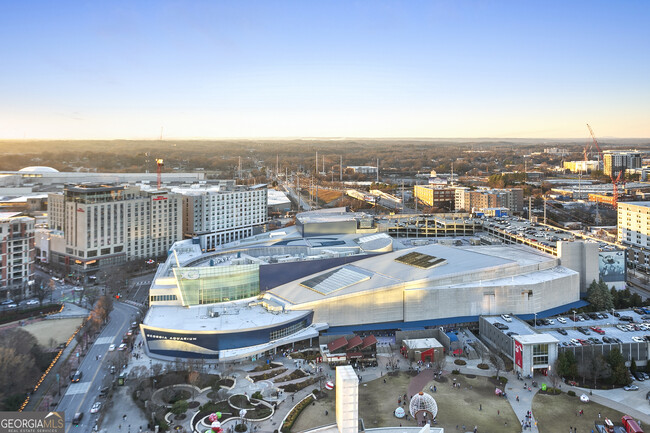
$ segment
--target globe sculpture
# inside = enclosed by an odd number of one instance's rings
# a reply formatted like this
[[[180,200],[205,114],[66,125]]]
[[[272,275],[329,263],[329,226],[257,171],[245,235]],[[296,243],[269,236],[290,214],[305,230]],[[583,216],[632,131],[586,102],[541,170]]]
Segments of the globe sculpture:
[[[426,412],[430,414],[431,419],[434,419],[437,415],[438,409],[437,404],[434,398],[430,395],[423,392],[419,392],[418,394],[412,397],[409,406],[409,411],[412,417],[416,418],[418,413],[422,412]]]

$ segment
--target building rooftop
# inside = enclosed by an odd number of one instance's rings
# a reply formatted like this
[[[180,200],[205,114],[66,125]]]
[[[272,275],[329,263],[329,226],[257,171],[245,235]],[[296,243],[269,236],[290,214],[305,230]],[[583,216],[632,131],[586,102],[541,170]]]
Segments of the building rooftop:
[[[403,344],[407,346],[410,349],[423,349],[438,348],[442,348],[443,346],[437,339],[433,338],[425,338],[421,339],[411,339],[403,340]]]
[[[253,304],[250,299],[245,301],[186,307],[178,306],[164,306],[156,305],[151,307],[144,322],[148,326],[166,329],[175,329],[187,331],[199,331],[222,332],[243,331],[256,328],[273,326],[308,315],[310,311],[298,311],[270,312],[260,305]]]
[[[325,271],[279,286],[268,291],[268,295],[275,296],[293,304],[299,304],[322,300],[326,296],[337,297],[369,291],[378,290],[400,284],[408,283],[415,287],[425,285],[429,287],[436,286],[436,280],[445,280],[445,285],[449,285],[449,278],[501,267],[511,267],[513,276],[524,265],[547,262],[555,262],[556,258],[522,246],[486,246],[469,249],[456,248],[434,244],[421,247],[406,249],[374,256],[356,261],[351,269],[348,265]],[[360,276],[353,283],[351,279],[345,279],[337,289],[324,293],[309,289],[303,282],[339,271],[346,266]],[[446,260],[444,264],[426,269],[399,262],[395,260],[411,252],[416,252]],[[484,285],[489,280],[483,280]]]

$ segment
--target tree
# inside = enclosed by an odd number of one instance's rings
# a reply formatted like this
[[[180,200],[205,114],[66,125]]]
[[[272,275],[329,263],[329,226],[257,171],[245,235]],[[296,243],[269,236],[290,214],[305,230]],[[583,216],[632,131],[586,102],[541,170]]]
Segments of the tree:
[[[560,376],[565,377],[570,377],[573,381],[578,374],[578,368],[574,353],[568,350],[559,353],[557,363],[557,371]]]
[[[34,295],[39,300],[39,306],[42,306],[43,302],[47,296],[49,291],[47,287],[48,287],[44,280],[40,278],[37,278],[33,286],[32,291]]]
[[[499,379],[500,371],[504,370],[505,368],[505,363],[503,359],[502,359],[500,355],[492,351],[490,351],[489,356],[490,361],[496,370],[496,376],[497,380]]]
[[[634,375],[636,375],[637,371],[637,366],[636,362],[634,358],[632,358],[630,368],[630,372]]]
[[[184,413],[188,410],[189,406],[187,400],[179,400],[172,404],[171,412],[175,414],[176,415],[180,415]]]
[[[24,400],[24,395],[27,390],[35,385],[35,380],[38,376],[38,371],[31,355],[17,352],[15,348],[11,347],[0,347],[0,400],[3,410],[18,410],[15,406],[16,397],[21,397],[17,400]]]
[[[613,385],[626,385],[629,381],[627,372],[627,368],[625,365],[625,361],[619,349],[618,348],[614,348],[608,353],[606,358],[611,370],[611,381]]]
[[[611,369],[608,364],[606,360],[603,356],[599,354],[595,355],[592,350],[592,355],[587,363],[590,371],[590,375],[594,382],[594,388],[596,388],[599,378],[609,377],[611,374]]]
[[[87,301],[90,307],[93,308],[95,304],[98,300],[100,296],[98,289],[94,287],[84,289],[84,293]]]

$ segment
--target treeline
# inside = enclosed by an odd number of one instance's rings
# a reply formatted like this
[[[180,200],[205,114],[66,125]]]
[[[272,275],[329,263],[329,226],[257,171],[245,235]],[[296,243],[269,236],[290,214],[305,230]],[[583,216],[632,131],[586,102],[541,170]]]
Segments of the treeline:
[[[587,292],[587,300],[590,304],[589,311],[603,311],[615,309],[623,309],[643,306],[643,299],[637,293],[633,293],[628,289],[618,290],[613,286],[609,289],[606,284],[602,279],[598,282],[592,281]]]
[[[15,328],[0,334],[0,409],[4,411],[15,411],[20,407],[29,391],[33,389],[38,380],[54,358],[55,353],[46,352],[41,348],[33,335],[19,328]]]
[[[573,380],[582,379],[582,384],[597,387],[604,384],[611,386],[621,386],[628,385],[631,381],[629,377],[628,370],[625,364],[625,359],[618,348],[614,347],[605,356],[595,353],[584,362],[578,363],[573,352],[568,349],[559,353],[556,363],[556,371],[559,376]]]

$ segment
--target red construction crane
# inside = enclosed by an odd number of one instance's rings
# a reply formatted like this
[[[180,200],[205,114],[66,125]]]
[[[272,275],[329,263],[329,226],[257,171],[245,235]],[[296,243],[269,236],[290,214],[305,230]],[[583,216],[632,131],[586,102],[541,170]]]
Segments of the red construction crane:
[[[610,178],[612,182],[613,186],[613,202],[612,202],[614,209],[617,209],[618,199],[618,182],[621,181],[621,176],[624,175],[624,170],[620,170],[618,175],[615,180],[610,170]],[[600,158],[603,163],[603,170],[604,168],[604,156],[593,131],[589,124],[587,124],[590,133],[593,141],[599,153]]]
[[[161,178],[162,168],[164,165],[163,159],[156,159],[157,169],[157,188],[160,189],[161,187]]]

